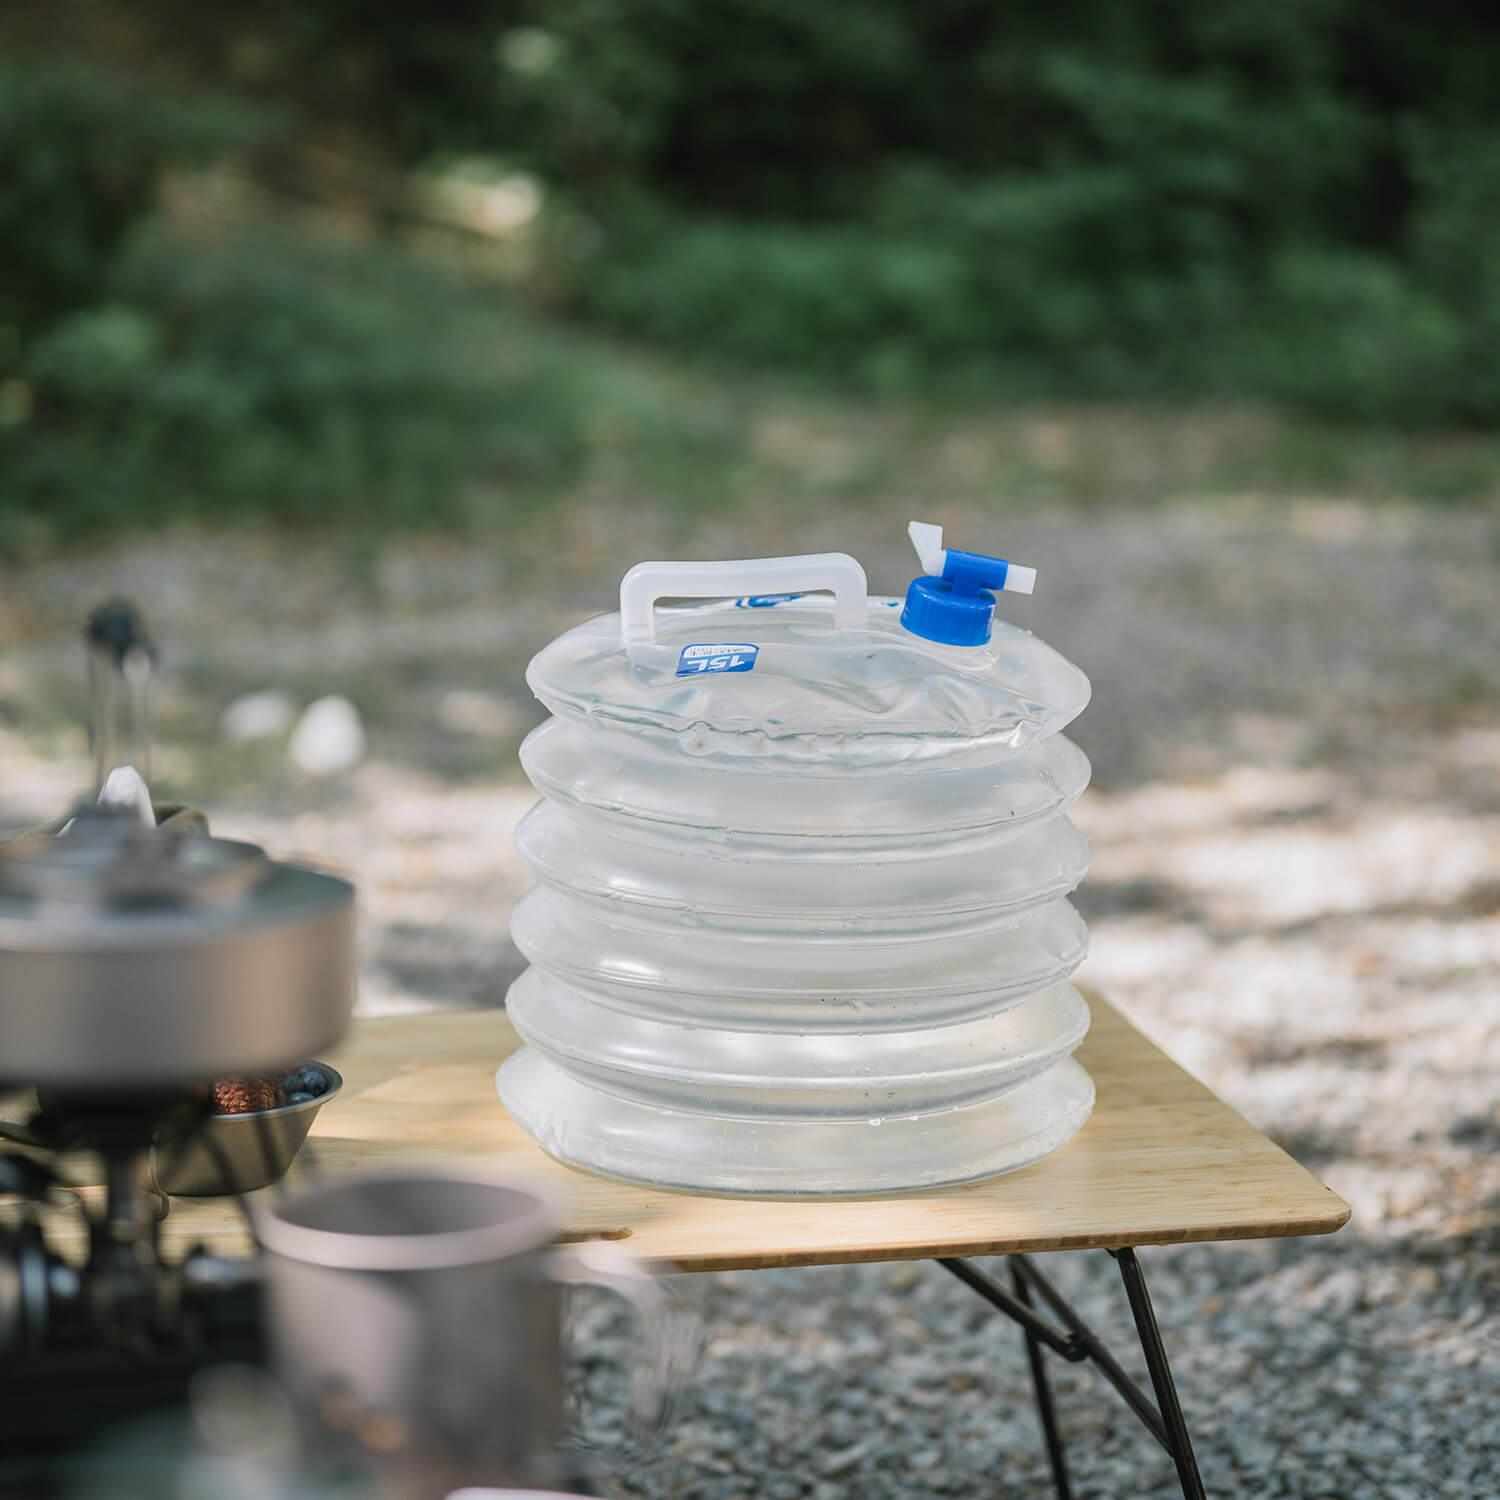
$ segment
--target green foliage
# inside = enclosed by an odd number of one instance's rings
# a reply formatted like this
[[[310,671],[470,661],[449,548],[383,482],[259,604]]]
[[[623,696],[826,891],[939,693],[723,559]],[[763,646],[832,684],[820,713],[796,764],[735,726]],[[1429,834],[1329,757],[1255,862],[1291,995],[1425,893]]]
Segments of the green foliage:
[[[437,153],[492,144],[498,112],[496,40],[517,19],[517,0],[444,0],[441,5],[374,5],[335,0],[138,0],[130,7],[140,46],[166,75],[209,80],[234,94],[291,113],[300,137],[336,142],[409,163]]]
[[[286,236],[258,235],[206,247],[148,235],[132,246],[108,279],[109,300],[60,321],[31,351],[23,372],[33,394],[31,420],[10,432],[0,455],[8,502],[70,530],[104,525],[146,503],[155,518],[249,510],[289,519],[364,519],[400,523],[462,520],[467,484],[480,476],[528,492],[572,474],[584,453],[586,400],[566,362],[532,345],[524,327],[487,310],[460,287],[398,256],[367,250],[315,249]]]
[[[1438,294],[1458,329],[1451,357],[1444,367],[1441,412],[1475,423],[1493,422],[1500,411],[1500,365],[1494,355],[1500,344],[1500,256],[1497,252],[1497,228],[1500,224],[1500,130],[1450,129],[1417,125],[1408,132],[1408,152],[1420,199],[1409,233],[1411,258],[1419,284]]]
[[[0,238],[6,244],[0,298],[0,509],[13,533],[22,518],[69,536],[145,512],[155,517],[246,511],[295,518],[362,516],[397,522],[461,519],[470,480],[506,480],[519,494],[553,483],[575,471],[584,449],[588,402],[573,369],[514,320],[449,279],[399,254],[374,248],[320,248],[288,233],[231,233],[215,241],[187,240],[150,228],[163,173],[264,141],[266,116],[220,99],[185,103],[80,66],[0,67]]]
[[[461,0],[420,15],[318,0],[147,0],[124,11],[61,0],[0,18],[0,43],[24,41],[0,76],[0,514],[9,530],[85,531],[133,515],[264,513],[299,519],[463,520],[484,481],[509,504],[584,473],[681,492],[733,490],[749,449],[735,394],[682,404],[660,383],[483,293],[379,247],[321,248],[292,233],[169,231],[158,221],[159,189],[170,174],[230,156],[244,179],[376,199],[369,223],[400,215],[399,171],[467,158],[540,178],[547,208],[523,254],[536,303],[691,356],[793,371],[879,393],[982,390],[987,396],[1270,397],[1334,421],[1482,427],[1500,420],[1499,114],[1492,101],[1500,28],[1452,0],[1319,0],[1249,7],[1222,0],[1076,0],[1023,8],[960,0]],[[96,62],[43,62],[54,28],[58,44]]]
[[[1259,389],[1325,416],[1423,425],[1452,421],[1482,427],[1500,419],[1500,371],[1492,355],[1500,335],[1500,261],[1493,252],[1495,223],[1500,223],[1500,134],[1416,126],[1406,132],[1405,149],[1415,194],[1401,254],[1323,247],[1294,248],[1279,255],[1271,268],[1269,315],[1246,343],[1251,377]]]
[[[977,374],[1011,392],[1267,394],[1343,418],[1482,423],[1500,418],[1500,379],[1488,354],[1500,313],[1500,258],[1491,253],[1500,189],[1500,124],[1483,78],[1500,68],[1500,32],[1460,10],[1415,13],[1395,0],[1315,0],[1299,6],[1082,2],[1025,9],[943,0],[919,7],[888,0],[819,8],[784,0],[552,0],[534,6],[528,67],[511,70],[512,135],[555,186],[561,218],[594,228],[567,241],[582,251],[549,267],[553,291],[584,315],[684,349],[837,375],[880,388],[917,388]]]
[[[47,327],[60,315],[94,300],[108,277],[114,256],[131,230],[153,207],[157,182],[165,165],[197,163],[255,139],[264,126],[263,117],[225,100],[181,100],[76,64],[0,66],[0,299],[0,370],[36,331]]]

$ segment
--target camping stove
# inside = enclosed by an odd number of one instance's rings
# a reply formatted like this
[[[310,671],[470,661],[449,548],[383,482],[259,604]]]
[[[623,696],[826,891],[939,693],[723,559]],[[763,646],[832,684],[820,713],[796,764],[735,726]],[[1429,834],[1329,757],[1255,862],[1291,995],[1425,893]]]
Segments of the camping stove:
[[[252,844],[213,837],[203,817],[183,810],[154,811],[140,774],[120,764],[145,765],[153,654],[132,612],[117,606],[95,613],[89,632],[97,790],[59,823],[0,844],[0,1091],[17,1091],[0,1111],[0,1191],[12,1197],[0,1234],[0,1489],[22,1455],[75,1450],[93,1433],[124,1417],[176,1402],[195,1370],[209,1363],[259,1360],[261,1337],[257,1262],[193,1250],[176,1260],[163,1253],[159,1231],[168,1201],[154,1184],[153,1150],[210,1142],[215,1080],[280,1076],[339,1040],[349,1024],[355,994],[354,889],[340,878],[272,859]],[[82,1254],[64,1254],[47,1242],[50,1224],[71,1213],[86,1227]],[[102,1191],[71,1186],[79,1179],[102,1182]]]
[[[215,1079],[278,1076],[338,1040],[347,1027],[354,999],[353,887],[329,875],[273,861],[255,846],[213,838],[200,819],[180,814],[145,827],[131,808],[81,807],[64,825],[0,845],[0,1087],[36,1089],[36,1104],[23,1122],[0,1127],[11,1148],[0,1157],[0,1189],[21,1197],[20,1220],[0,1232],[0,1389],[14,1381],[36,1405],[9,1435],[45,1441],[54,1422],[70,1429],[85,1408],[100,1414],[149,1397],[159,1376],[179,1374],[205,1353],[226,1358],[226,1337],[243,1356],[252,1342],[254,1266],[195,1251],[176,1264],[162,1258],[157,1233],[167,1202],[153,1185],[152,1153],[208,1139]],[[80,1265],[48,1249],[38,1210],[48,1202],[69,1206],[87,1221],[87,1253]],[[63,1178],[62,1161],[85,1152],[102,1165],[103,1205],[91,1210]],[[0,1421],[11,1428],[18,1408],[7,1390]],[[53,1385],[67,1400],[46,1400]]]

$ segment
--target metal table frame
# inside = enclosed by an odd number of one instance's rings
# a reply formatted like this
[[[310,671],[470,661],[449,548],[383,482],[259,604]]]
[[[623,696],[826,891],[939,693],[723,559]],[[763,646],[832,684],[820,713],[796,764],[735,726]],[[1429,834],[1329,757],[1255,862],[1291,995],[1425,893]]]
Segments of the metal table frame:
[[[1145,1277],[1133,1248],[1129,1247],[1108,1251],[1118,1265],[1155,1394],[1154,1401],[1126,1371],[1112,1353],[1025,1253],[1008,1257],[1012,1286],[1010,1291],[965,1258],[940,1258],[937,1262],[994,1308],[1019,1325],[1024,1334],[1037,1407],[1057,1500],[1073,1500],[1064,1444],[1046,1366],[1047,1350],[1072,1363],[1091,1362],[1123,1398],[1132,1411],[1173,1460],[1184,1500],[1204,1500],[1205,1492]],[[1044,1303],[1063,1326],[1061,1331],[1036,1310],[1035,1297]]]

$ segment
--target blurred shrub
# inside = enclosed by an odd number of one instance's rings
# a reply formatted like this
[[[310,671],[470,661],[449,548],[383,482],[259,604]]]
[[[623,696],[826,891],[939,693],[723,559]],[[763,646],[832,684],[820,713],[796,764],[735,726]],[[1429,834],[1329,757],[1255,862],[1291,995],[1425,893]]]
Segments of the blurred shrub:
[[[389,521],[452,520],[462,515],[468,479],[500,477],[531,490],[571,474],[584,453],[588,397],[570,363],[485,299],[403,255],[373,247],[320,248],[289,234],[241,234],[190,244],[150,227],[163,172],[263,140],[265,117],[228,103],[170,100],[79,66],[0,68],[0,515],[69,534],[128,518],[247,511],[290,517],[360,516]]]
[[[579,308],[619,329],[687,350],[800,369],[887,391],[963,385],[979,377],[1018,395],[1262,395],[1338,418],[1416,424],[1500,421],[1500,369],[1491,355],[1500,336],[1500,258],[1488,252],[1500,210],[1475,183],[1500,183],[1500,142],[1470,176],[1445,156],[1442,175],[1423,190],[1407,254],[1293,239],[1252,260],[1235,246],[1195,253],[1190,244],[1201,229],[1188,214],[1178,221],[1139,179],[1108,169],[966,187],[926,172],[891,174],[869,229],[659,217],[611,239],[609,252],[589,261],[574,290]]]
[[[206,247],[148,234],[135,242],[107,277],[105,300],[59,321],[30,351],[22,373],[32,393],[30,418],[4,436],[0,468],[10,505],[44,515],[56,528],[89,528],[138,512],[156,519],[237,510],[287,518],[449,522],[463,519],[466,482],[482,476],[536,489],[569,475],[584,455],[587,399],[567,361],[532,344],[523,328],[478,304],[463,288],[399,256],[372,250],[318,249],[283,235],[261,234]]]
[[[1500,221],[1500,128],[1485,130],[1468,127],[1449,129],[1426,123],[1413,124],[1407,134],[1407,150],[1418,198],[1409,233],[1410,256],[1417,281],[1441,299],[1459,333],[1443,373],[1444,409],[1472,422],[1493,422],[1500,414],[1500,365],[1494,354],[1500,343],[1500,252],[1496,252]]]
[[[610,322],[658,341],[764,363],[789,362],[824,373],[878,376],[882,361],[908,352],[913,340],[931,350],[951,341],[974,345],[954,319],[971,306],[968,267],[950,251],[836,228],[791,232],[776,226],[662,221],[645,233],[638,260],[628,253],[596,262],[580,294],[583,307]]]
[[[1237,341],[1245,347],[1248,377],[1260,390],[1318,412],[1340,418],[1426,424],[1448,421],[1480,426],[1500,420],[1500,371],[1493,352],[1500,337],[1500,258],[1494,254],[1495,225],[1500,222],[1500,134],[1419,125],[1405,131],[1405,157],[1413,186],[1413,202],[1400,254],[1314,245],[1280,252],[1272,264],[1264,320]]]
[[[174,239],[152,223],[164,174],[232,152],[241,170],[294,193],[370,194],[366,223],[400,219],[402,170],[473,154],[542,182],[547,206],[525,257],[539,303],[669,347],[901,392],[975,383],[1009,394],[1267,395],[1340,419],[1481,425],[1500,419],[1499,119],[1491,99],[1500,23],[1454,0],[1321,0],[1251,7],[1228,0],[1059,0],[1050,6],[998,7],[971,0],[465,0],[418,15],[320,0],[147,0],[126,9],[63,0],[0,15],[0,44],[18,37],[34,55],[0,68],[0,515],[67,531],[129,516],[258,511],[285,517],[463,518],[476,480],[507,479],[506,496],[538,494],[602,454],[697,494],[689,469],[733,482],[744,419],[727,407],[691,413],[606,371],[607,358],[391,251],[318,248],[287,234]],[[52,32],[112,68],[38,63]]]
[[[549,292],[584,315],[684,348],[909,388],[979,372],[1015,391],[1268,394],[1341,417],[1423,422],[1500,418],[1500,384],[1483,352],[1492,344],[1500,260],[1490,252],[1500,192],[1500,127],[1485,79],[1500,67],[1500,27],[1450,0],[1417,11],[1394,0],[1314,0],[1303,6],[1078,2],[1027,8],[872,0],[825,8],[784,0],[535,0],[512,53],[502,46],[509,139],[554,185],[554,213],[594,231],[564,238],[573,255],[548,267]]]
[[[158,178],[166,165],[200,162],[257,137],[265,118],[230,101],[176,98],[80,65],[32,63],[0,66],[0,370],[36,330],[46,327],[61,314],[92,300],[108,278],[113,258],[133,226],[153,209]]]
[[[1273,262],[1263,321],[1239,334],[1234,352],[1254,387],[1289,402],[1331,417],[1415,425],[1476,415],[1454,382],[1465,341],[1462,322],[1444,300],[1421,289],[1392,258],[1354,251],[1308,247],[1284,252]]]

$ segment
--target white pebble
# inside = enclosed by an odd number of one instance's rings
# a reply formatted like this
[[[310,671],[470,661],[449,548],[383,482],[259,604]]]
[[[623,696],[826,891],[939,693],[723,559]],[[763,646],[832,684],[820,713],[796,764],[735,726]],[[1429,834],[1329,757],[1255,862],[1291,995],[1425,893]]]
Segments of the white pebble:
[[[364,757],[366,738],[360,715],[352,703],[340,696],[328,696],[315,701],[305,710],[292,735],[288,749],[291,759],[301,770],[314,775],[327,775],[350,769]]]
[[[243,695],[231,702],[221,716],[220,726],[223,737],[232,742],[246,742],[283,735],[291,728],[296,712],[292,699],[284,693],[272,690]]]

